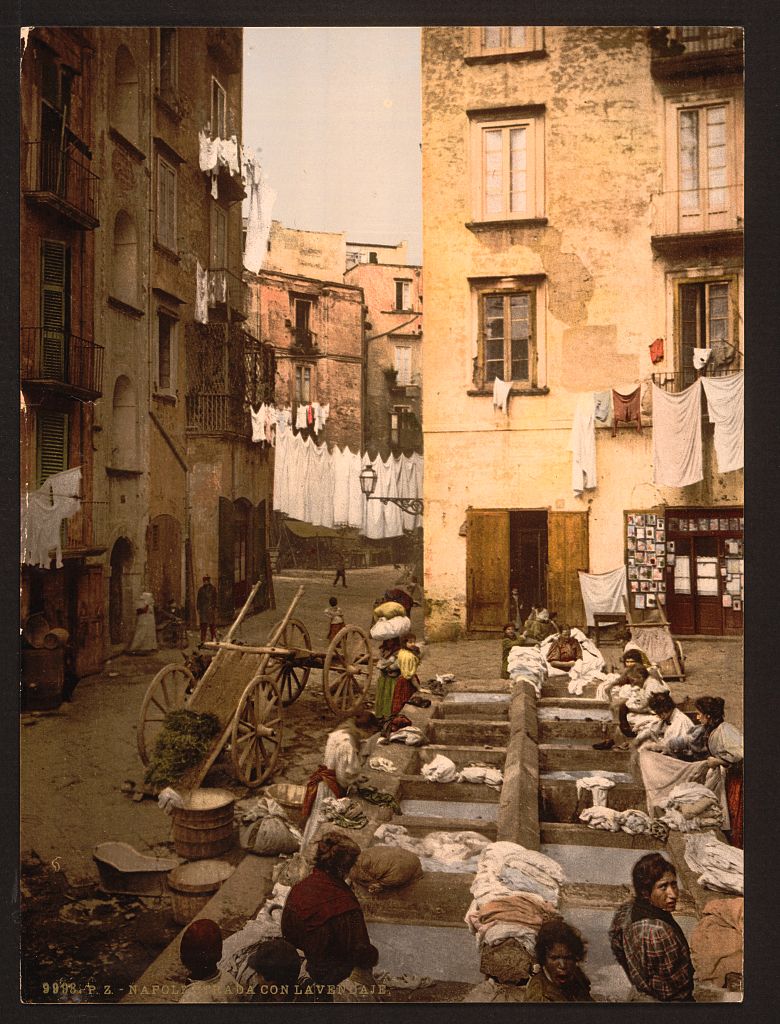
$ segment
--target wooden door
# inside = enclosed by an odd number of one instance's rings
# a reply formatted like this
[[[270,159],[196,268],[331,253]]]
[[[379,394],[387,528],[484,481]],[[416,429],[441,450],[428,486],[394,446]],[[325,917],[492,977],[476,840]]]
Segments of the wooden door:
[[[181,584],[182,570],[182,555],[181,526],[173,516],[162,514],[151,520],[147,533],[147,544],[149,575],[149,587],[154,598],[156,609],[164,608],[172,598],[179,607],[182,602]]]
[[[547,600],[550,611],[556,613],[559,620],[580,628],[585,629],[585,614],[579,582],[578,570],[589,571],[588,512],[549,512],[548,514],[548,537],[547,541],[548,561]]]
[[[720,566],[718,539],[713,537],[696,537],[693,542],[695,555],[694,561],[693,586],[695,591],[696,633],[702,635],[722,635],[723,631],[722,584],[719,570]]]
[[[695,609],[695,600],[693,592],[693,538],[675,537],[674,565],[666,565],[666,613],[670,623],[672,632],[681,635],[692,635],[696,632]]]
[[[218,508],[218,617],[221,624],[232,622],[234,615],[234,586],[235,564],[234,535],[234,509],[233,502],[226,498],[220,496]]]
[[[500,631],[509,618],[509,557],[510,545],[509,512],[505,510],[467,510],[467,628],[474,630]]]
[[[104,626],[105,622],[104,607],[103,567],[99,566],[84,566],[79,570],[76,581],[75,636],[75,672],[79,678],[100,672],[104,662]]]

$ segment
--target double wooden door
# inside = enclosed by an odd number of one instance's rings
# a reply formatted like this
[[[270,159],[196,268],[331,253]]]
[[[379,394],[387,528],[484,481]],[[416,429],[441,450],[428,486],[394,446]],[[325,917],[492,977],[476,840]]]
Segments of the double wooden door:
[[[511,617],[510,593],[513,579],[517,580],[521,593],[546,593],[546,605],[562,620],[572,625],[583,626],[585,620],[577,570],[589,570],[588,517],[586,512],[546,512],[546,531],[539,530],[538,558],[544,567],[544,585],[541,589],[531,580],[527,588],[512,567],[511,550],[511,516],[523,510],[498,509],[482,510],[469,509],[467,513],[467,625],[470,630],[498,632]],[[546,550],[542,550],[543,540],[546,535]],[[529,549],[530,538],[525,538]]]

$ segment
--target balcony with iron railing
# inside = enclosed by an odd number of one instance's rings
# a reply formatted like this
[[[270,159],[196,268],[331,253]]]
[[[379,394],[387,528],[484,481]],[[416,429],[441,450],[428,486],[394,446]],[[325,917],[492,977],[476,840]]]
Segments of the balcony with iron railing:
[[[209,309],[224,312],[226,319],[247,319],[248,297],[248,288],[241,278],[226,268],[209,269],[208,276],[208,299]]]
[[[743,240],[744,186],[740,183],[662,192],[651,196],[651,241],[656,251],[675,250],[693,243],[741,245]]]
[[[109,517],[109,503],[105,501],[82,501],[79,511],[74,515],[63,521],[61,542],[64,555],[98,553],[106,549],[108,541]]]
[[[657,78],[685,77],[706,72],[742,72],[744,64],[744,50],[743,29],[731,26],[663,26],[651,30],[651,73]]]
[[[99,227],[98,210],[98,189],[99,179],[82,161],[62,148],[58,139],[41,139],[27,144],[25,151],[25,170],[22,189],[27,200],[50,208],[79,226],[88,229]]]
[[[23,327],[20,331],[20,377],[23,385],[55,391],[80,401],[94,401],[101,397],[104,354],[104,347],[68,332],[36,327]]]
[[[652,382],[661,389],[671,394],[678,394],[690,387],[698,379],[704,377],[711,378],[728,377],[740,372],[742,367],[731,365],[727,367],[713,367],[705,366],[701,371],[691,367],[676,371],[664,372],[656,372],[652,374]]]
[[[249,413],[242,399],[233,394],[219,393],[195,393],[186,395],[187,432],[192,435],[231,435],[241,437],[251,437],[251,429]]]

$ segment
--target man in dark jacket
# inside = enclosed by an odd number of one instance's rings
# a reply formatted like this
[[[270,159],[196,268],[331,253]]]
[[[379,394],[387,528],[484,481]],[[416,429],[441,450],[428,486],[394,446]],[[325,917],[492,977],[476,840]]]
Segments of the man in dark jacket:
[[[216,640],[217,591],[212,583],[209,575],[204,575],[202,585],[198,591],[196,601],[200,627],[201,644],[205,642],[207,627],[210,631],[211,640]]]

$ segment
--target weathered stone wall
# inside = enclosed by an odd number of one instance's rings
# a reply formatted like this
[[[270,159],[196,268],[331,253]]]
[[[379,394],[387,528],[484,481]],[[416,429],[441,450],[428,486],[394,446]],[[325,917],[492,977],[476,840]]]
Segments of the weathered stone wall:
[[[543,508],[590,511],[590,570],[598,573],[614,568],[622,551],[623,508],[742,500],[742,472],[713,476],[709,449],[705,482],[680,491],[652,484],[652,433],[624,430],[614,440],[606,429],[597,430],[598,489],[575,499],[571,486],[570,430],[578,393],[649,378],[652,371],[675,371],[672,340],[675,328],[668,271],[679,267],[653,255],[650,197],[664,189],[665,98],[652,80],[646,28],[546,27],[546,57],[469,66],[464,62],[465,32],[460,26],[423,28],[423,160],[425,303],[425,591],[431,607],[426,631],[437,636],[444,624],[465,623],[466,538],[458,535],[468,508]],[[544,223],[530,222],[472,228],[469,111],[514,106],[544,108]],[[491,396],[470,395],[477,330],[477,307],[468,278],[537,275],[538,383],[550,389],[548,394],[512,396],[507,417],[493,409]],[[741,260],[717,255],[681,263],[686,269],[732,265],[741,278]],[[657,336],[666,338],[666,360],[652,366],[648,346]]]

